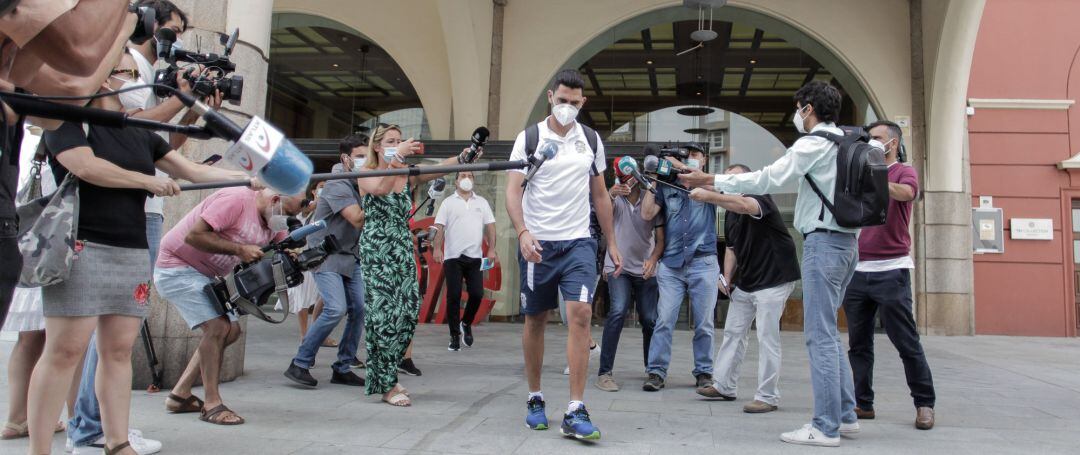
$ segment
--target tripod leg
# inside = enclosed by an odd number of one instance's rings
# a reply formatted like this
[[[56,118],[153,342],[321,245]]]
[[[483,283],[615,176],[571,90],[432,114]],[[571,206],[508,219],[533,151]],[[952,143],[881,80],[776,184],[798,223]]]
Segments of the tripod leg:
[[[152,384],[148,387],[148,391],[153,392],[160,391],[163,384],[163,372],[160,367],[160,363],[156,355],[156,351],[153,345],[148,322],[144,319],[142,324],[141,333],[145,350],[147,355],[148,365],[151,371],[152,379]]]

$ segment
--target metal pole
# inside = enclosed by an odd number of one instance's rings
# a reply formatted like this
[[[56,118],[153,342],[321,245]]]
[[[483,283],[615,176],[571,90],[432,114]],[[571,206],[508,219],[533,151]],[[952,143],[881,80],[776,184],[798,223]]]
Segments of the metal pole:
[[[362,178],[369,178],[406,175],[443,174],[458,172],[478,172],[495,171],[526,168],[530,164],[525,160],[482,163],[434,166],[414,166],[407,168],[376,170],[340,173],[327,173],[313,174],[310,178],[311,182],[334,180]],[[249,186],[249,180],[234,180],[230,181],[211,182],[180,185],[181,191],[212,189],[242,186]]]

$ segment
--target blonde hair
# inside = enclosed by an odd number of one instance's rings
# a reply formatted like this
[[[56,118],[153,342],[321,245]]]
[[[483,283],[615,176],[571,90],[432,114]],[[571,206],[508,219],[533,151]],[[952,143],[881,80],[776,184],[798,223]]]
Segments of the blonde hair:
[[[368,169],[373,169],[377,168],[381,159],[381,153],[375,150],[375,145],[380,144],[387,132],[392,130],[396,131],[400,134],[402,133],[400,129],[397,125],[389,124],[378,124],[376,128],[371,136],[369,141],[367,155],[364,167]]]

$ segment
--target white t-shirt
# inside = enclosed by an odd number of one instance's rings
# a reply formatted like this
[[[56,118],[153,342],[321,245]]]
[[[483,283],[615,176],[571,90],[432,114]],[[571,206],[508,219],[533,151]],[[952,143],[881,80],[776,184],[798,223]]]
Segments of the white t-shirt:
[[[603,143],[597,138],[597,151],[591,151],[581,126],[576,122],[565,138],[549,130],[546,119],[538,124],[539,132],[538,149],[547,141],[554,141],[559,147],[555,157],[544,162],[525,189],[522,203],[525,226],[538,241],[565,241],[591,237],[590,228],[590,178],[606,170]],[[523,160],[527,158],[525,148],[525,131],[517,136],[509,160]],[[513,169],[508,172],[528,173],[526,169]]]
[[[466,200],[456,191],[451,195],[444,199],[436,214],[435,223],[445,226],[444,239],[444,259],[454,259],[464,256],[476,259],[483,257],[482,246],[484,226],[495,223],[495,219],[490,205],[486,199],[474,193]]]
[[[135,49],[130,49],[130,53],[138,68],[141,84],[153,84],[155,71],[154,67],[140,52]],[[147,197],[143,210],[147,213],[163,214],[163,207],[164,197]],[[143,109],[148,110],[160,104],[161,100],[152,93],[150,93]],[[157,132],[160,136],[168,142],[170,138],[168,132]],[[168,177],[167,174],[159,170],[155,170],[156,177]]]

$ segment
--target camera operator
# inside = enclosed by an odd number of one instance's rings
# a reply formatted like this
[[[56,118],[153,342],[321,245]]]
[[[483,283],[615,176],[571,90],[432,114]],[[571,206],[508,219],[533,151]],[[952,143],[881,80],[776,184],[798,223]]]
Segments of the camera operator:
[[[659,184],[655,197],[651,192],[645,193],[641,212],[643,219],[650,220],[661,214],[665,217],[666,234],[664,252],[656,272],[659,291],[659,299],[655,327],[651,341],[647,371],[648,377],[642,388],[647,391],[658,391],[664,388],[671,354],[672,335],[685,297],[689,294],[694,332],[693,345],[696,388],[712,384],[713,361],[714,315],[718,291],[717,284],[720,274],[716,246],[716,205],[689,199],[688,193]],[[691,143],[683,147],[688,150],[685,164],[672,156],[666,157],[678,169],[702,169],[707,159],[702,146]]]
[[[171,150],[159,136],[142,129],[117,129],[90,125],[86,133],[80,124],[65,123],[56,130],[45,133],[44,138],[58,185],[69,172],[79,177],[78,259],[74,261],[68,278],[63,282],[42,288],[49,342],[31,380],[30,415],[31,451],[35,453],[49,452],[53,427],[77,361],[86,349],[91,334],[98,328],[101,382],[96,394],[101,401],[104,438],[76,441],[79,445],[100,443],[108,452],[118,451],[138,441],[129,441],[128,418],[131,387],[131,358],[132,345],[147,311],[149,259],[143,208],[147,193],[163,196],[177,195],[179,187],[175,181],[152,176],[156,167],[190,181],[201,182],[246,178],[245,174],[192,163],[179,153]],[[93,100],[90,106],[119,112],[124,108],[116,95]],[[100,93],[113,93],[124,83],[123,68],[101,86]]]
[[[244,423],[244,419],[224,405],[218,389],[220,371],[224,349],[240,338],[241,330],[234,313],[221,314],[204,289],[215,277],[228,275],[239,262],[255,262],[263,257],[262,246],[283,239],[287,233],[286,217],[300,213],[303,196],[281,196],[268,189],[257,191],[246,188],[229,188],[215,192],[189,212],[162,239],[162,249],[154,274],[154,282],[158,292],[178,310],[191,329],[200,329],[202,334],[198,348],[166,400],[166,410],[175,413],[200,412],[200,420],[217,425],[238,425]],[[201,376],[205,392],[205,402],[193,395],[191,389]]]
[[[329,180],[319,194],[313,220],[326,220],[327,228],[309,237],[309,243],[314,244],[333,234],[342,250],[328,256],[313,275],[323,304],[323,310],[310,326],[284,375],[291,380],[309,387],[317,387],[318,381],[308,372],[313,366],[319,348],[342,319],[346,317],[346,325],[338,346],[337,360],[332,366],[331,383],[352,386],[364,386],[364,379],[352,372],[351,367],[355,359],[364,326],[364,285],[359,256],[359,237],[365,221],[365,215],[360,194],[355,179]],[[339,150],[342,154],[342,163],[334,165],[333,172],[351,172],[354,168],[354,162],[366,153],[366,137],[359,135],[348,135],[339,142]]]
[[[43,95],[84,95],[96,92],[107,76],[134,27],[135,15],[127,13],[127,0],[84,0],[78,4],[73,0],[21,0],[0,13],[0,91],[11,91],[18,87]],[[3,104],[0,116],[0,262],[6,265],[0,269],[0,321],[5,319],[22,263],[16,240],[17,228],[14,203],[18,173],[19,150],[23,132],[23,119]],[[98,27],[82,27],[86,23],[98,24]],[[54,128],[59,124],[51,123]]]

